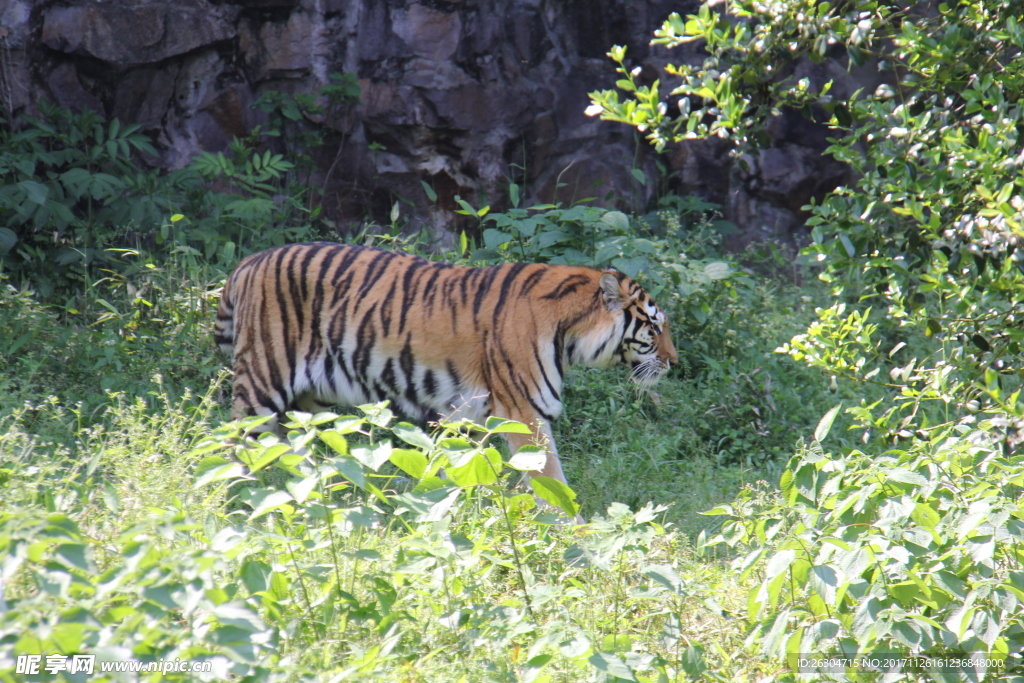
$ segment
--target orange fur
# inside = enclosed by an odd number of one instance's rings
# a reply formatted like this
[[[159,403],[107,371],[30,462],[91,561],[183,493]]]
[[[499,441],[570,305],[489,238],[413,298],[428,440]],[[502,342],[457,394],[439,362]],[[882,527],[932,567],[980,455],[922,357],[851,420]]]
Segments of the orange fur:
[[[560,415],[564,370],[573,363],[602,367],[618,362],[633,365],[639,383],[653,383],[677,360],[664,315],[636,283],[619,273],[582,267],[519,263],[480,268],[451,266],[388,250],[328,243],[280,246],[245,258],[225,284],[217,316],[216,338],[221,347],[234,355],[234,418],[255,414],[279,414],[291,409],[314,410],[336,404],[355,405],[389,399],[398,413],[423,421],[446,417],[465,417],[479,421],[491,414],[533,425],[534,435],[507,435],[512,451],[532,442],[548,450],[547,464],[539,473],[565,481],[549,424]]]

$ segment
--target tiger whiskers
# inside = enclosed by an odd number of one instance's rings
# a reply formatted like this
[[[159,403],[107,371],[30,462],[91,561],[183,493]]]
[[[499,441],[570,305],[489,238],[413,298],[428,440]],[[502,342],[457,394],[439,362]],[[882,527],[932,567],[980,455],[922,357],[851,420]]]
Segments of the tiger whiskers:
[[[640,363],[631,371],[631,378],[636,385],[638,395],[645,389],[652,387],[668,369],[666,363],[656,358],[651,358]]]

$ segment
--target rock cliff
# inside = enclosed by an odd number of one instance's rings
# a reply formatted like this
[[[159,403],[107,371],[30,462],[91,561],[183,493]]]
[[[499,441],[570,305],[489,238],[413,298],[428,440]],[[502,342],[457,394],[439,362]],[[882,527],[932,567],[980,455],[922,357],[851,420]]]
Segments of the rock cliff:
[[[629,128],[585,117],[589,91],[611,87],[616,77],[605,53],[612,44],[626,44],[632,60],[653,75],[671,56],[649,45],[651,33],[671,11],[694,12],[694,0],[173,0],[0,0],[0,48],[3,106],[17,117],[44,96],[72,109],[90,108],[141,126],[154,137],[162,155],[152,163],[174,168],[186,164],[199,151],[225,150],[233,136],[244,136],[266,116],[249,105],[267,91],[311,94],[330,82],[330,73],[356,73],[361,90],[360,102],[338,116],[301,123],[328,128],[327,143],[313,153],[328,215],[344,223],[370,217],[383,221],[399,196],[417,205],[416,219],[449,229],[456,218],[454,196],[501,207],[511,179],[525,188],[527,201],[569,201],[591,196],[629,210],[645,210],[657,190],[653,181],[641,185],[630,172],[638,167],[652,180],[658,177],[657,159]],[[802,224],[799,206],[847,179],[845,169],[821,157],[825,135],[811,123],[780,118],[772,149],[736,164],[723,144],[697,142],[671,149],[660,161],[675,192],[698,194],[721,205],[749,240],[789,235]],[[826,62],[813,77],[840,79],[832,93],[850,92],[867,80]],[[671,61],[699,63],[696,46],[691,53],[672,52]],[[429,202],[420,181],[428,183],[439,196],[435,205]]]

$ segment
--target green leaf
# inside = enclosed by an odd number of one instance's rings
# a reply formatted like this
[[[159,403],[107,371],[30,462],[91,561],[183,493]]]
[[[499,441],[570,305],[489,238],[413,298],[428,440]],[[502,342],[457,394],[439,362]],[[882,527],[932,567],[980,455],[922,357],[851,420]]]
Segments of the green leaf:
[[[512,241],[513,237],[511,234],[492,228],[486,228],[483,233],[484,242],[487,249],[494,250]]]
[[[643,569],[643,575],[661,584],[674,593],[681,595],[685,594],[685,585],[675,569],[671,565],[663,564],[651,565]]]
[[[704,273],[710,280],[719,280],[727,278],[732,275],[732,269],[727,263],[719,261],[709,263],[704,266]]]
[[[511,433],[531,435],[533,434],[532,430],[526,424],[509,419],[492,416],[487,418],[485,425],[487,431],[495,434],[506,433]]]
[[[249,592],[253,594],[267,591],[271,585],[271,579],[273,572],[271,568],[267,563],[256,560],[248,560],[244,562],[239,570],[239,577]]]
[[[420,451],[409,449],[399,449],[397,448],[392,450],[390,460],[394,465],[410,476],[418,480],[422,479],[428,464],[427,457]]]
[[[532,683],[541,673],[545,665],[553,659],[553,655],[547,654],[542,654],[533,657],[525,663],[522,680],[525,683]]]
[[[373,425],[378,426],[386,429],[395,415],[390,409],[386,407],[386,403],[381,404],[369,404],[356,406],[366,414],[366,421]]]
[[[408,444],[415,446],[426,451],[433,450],[434,444],[430,437],[418,427],[409,423],[404,422],[400,422],[392,428],[393,433]]]
[[[332,458],[330,463],[334,470],[343,477],[360,488],[365,488],[365,476],[362,465],[353,457],[344,456]]]
[[[508,465],[514,469],[521,471],[534,472],[538,472],[542,470],[547,461],[548,453],[543,449],[536,446],[524,446],[517,451],[508,461]]]
[[[319,438],[323,441],[336,452],[342,455],[348,455],[349,451],[347,440],[341,433],[336,430],[333,429],[329,430],[324,430],[319,432]]]
[[[617,258],[612,260],[611,265],[624,274],[633,279],[637,278],[641,270],[647,265],[648,261],[646,257],[641,256],[626,258]]]
[[[619,680],[630,681],[635,683],[637,679],[624,660],[618,654],[605,652],[596,652],[587,659],[594,668],[609,675],[614,677]]]
[[[609,211],[602,216],[600,220],[612,228],[618,233],[628,234],[630,229],[629,218],[623,213],[619,211]]]
[[[213,482],[237,478],[245,476],[246,469],[242,463],[224,458],[220,456],[207,456],[196,467],[196,481],[193,488],[198,488]]]
[[[924,502],[917,502],[911,516],[911,520],[915,522],[918,526],[927,529],[932,529],[938,524],[941,518],[939,514],[928,504]]]
[[[569,518],[575,518],[580,507],[575,503],[576,495],[574,491],[564,483],[553,478],[541,475],[530,478],[530,485],[536,495],[543,500],[564,512]]]
[[[928,483],[928,479],[921,474],[902,468],[896,468],[889,471],[886,475],[887,480],[911,484],[919,486],[923,486]]]
[[[304,503],[308,497],[320,480],[317,475],[310,475],[297,480],[293,480],[285,482],[285,487],[292,495],[297,503]]]
[[[293,498],[291,494],[285,491],[274,491],[266,489],[245,489],[240,496],[242,500],[253,508],[253,511],[248,519],[253,520],[267,513],[283,506],[291,502]]]
[[[375,472],[379,470],[382,465],[389,460],[392,450],[392,445],[389,440],[374,445],[368,448],[363,447],[353,448],[351,452],[353,457],[366,467]]]
[[[14,231],[7,227],[0,227],[0,257],[7,255],[14,247],[18,240],[18,236]]]
[[[17,183],[17,186],[24,190],[28,199],[33,203],[39,205],[45,205],[50,193],[50,188],[38,182],[29,180],[25,180]]]
[[[420,184],[423,185],[423,190],[431,204],[437,201],[437,193],[435,193],[434,188],[429,185],[424,181],[420,179]]]
[[[63,564],[67,566],[83,570],[89,572],[94,572],[95,568],[90,557],[87,554],[85,544],[63,544],[56,547],[54,551],[55,558]]]
[[[841,407],[841,404],[837,404],[822,417],[817,426],[814,433],[814,440],[820,443],[826,438]]]
[[[263,469],[275,461],[290,450],[289,444],[280,443],[269,447],[262,452],[251,466],[250,471],[255,473]]]
[[[809,580],[810,587],[819,595],[826,604],[835,606],[837,590],[839,582],[838,575],[834,568],[828,565],[818,565],[811,568]]]
[[[446,469],[446,473],[450,479],[460,487],[491,484],[495,483],[502,468],[502,462],[499,452],[493,448],[486,448],[481,451],[477,451],[469,461],[458,467],[450,467]]]
[[[856,250],[853,244],[847,235],[840,233],[839,238],[848,256],[852,258],[856,256]]]

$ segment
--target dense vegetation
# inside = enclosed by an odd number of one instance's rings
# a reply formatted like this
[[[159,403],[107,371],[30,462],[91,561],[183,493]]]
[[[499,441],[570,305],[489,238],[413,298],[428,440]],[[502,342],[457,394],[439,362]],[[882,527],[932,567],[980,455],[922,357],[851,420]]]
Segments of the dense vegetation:
[[[494,419],[477,432],[399,423],[385,406],[364,406],[342,416],[293,414],[286,435],[237,446],[241,424],[226,422],[225,363],[209,334],[219,286],[239,257],[275,243],[338,236],[317,214],[315,192],[286,152],[321,138],[290,115],[314,102],[275,95],[260,100],[276,125],[171,175],[144,171],[138,161],[151,143],[130,126],[43,106],[40,117],[0,126],[0,331],[0,607],[0,680],[105,680],[114,674],[45,673],[46,654],[96,653],[98,661],[210,661],[213,672],[138,675],[183,680],[634,681],[794,679],[798,655],[984,656],[1011,663],[1024,646],[1020,429],[1021,257],[1024,34],[1012,5],[986,1],[913,9],[875,2],[821,3],[730,2],[728,17],[705,6],[696,17],[671,17],[655,37],[665,45],[704,39],[709,56],[702,68],[671,67],[674,93],[636,84],[623,50],[613,49],[626,95],[595,92],[593,113],[635,125],[658,147],[687,136],[719,134],[748,149],[764,143],[765,120],[782,104],[826,117],[835,137],[831,153],[855,167],[859,181],[810,208],[813,240],[801,288],[787,278],[789,258],[770,249],[728,256],[717,248],[726,224],[704,202],[668,195],[650,214],[631,216],[589,205],[521,207],[514,183],[505,210],[461,205],[480,225],[454,252],[438,254],[430,235],[405,235],[398,202],[390,226],[370,226],[347,238],[475,265],[508,260],[610,264],[639,278],[670,315],[682,363],[653,393],[634,391],[624,372],[574,371],[556,434],[574,491],[544,491],[552,504],[593,520],[587,527],[568,527],[513,484],[532,456],[509,457],[490,436],[522,427]],[[769,69],[843,50],[854,65],[870,59],[892,72],[891,84],[846,102]],[[945,680],[1010,679],[1010,667],[974,672],[920,659],[894,677]],[[355,96],[351,80],[337,77],[326,100],[342,107]],[[44,654],[40,676],[15,672],[21,654]],[[875,681],[881,674],[858,667],[849,677]]]

